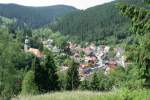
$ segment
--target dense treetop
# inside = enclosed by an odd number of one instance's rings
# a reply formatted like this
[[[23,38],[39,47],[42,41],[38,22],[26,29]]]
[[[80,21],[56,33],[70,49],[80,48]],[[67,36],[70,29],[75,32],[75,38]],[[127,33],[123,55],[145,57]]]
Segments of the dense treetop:
[[[141,6],[142,6],[141,1],[139,0],[117,0],[112,2],[90,8],[83,11],[77,11],[69,13],[62,17],[57,20],[57,23],[55,23],[50,27],[55,31],[60,31],[61,33],[73,36],[78,36],[81,41],[98,41],[105,42],[109,40],[109,43],[113,43],[115,44],[122,41],[124,39],[131,34],[128,31],[128,27],[130,24],[130,23],[129,19],[120,15],[119,11],[116,6],[116,3],[124,1],[123,2],[131,4],[137,4]]]

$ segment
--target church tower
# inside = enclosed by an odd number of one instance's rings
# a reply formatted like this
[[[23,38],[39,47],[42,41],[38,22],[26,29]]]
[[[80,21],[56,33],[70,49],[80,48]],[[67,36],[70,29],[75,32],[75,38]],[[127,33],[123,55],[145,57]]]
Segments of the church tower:
[[[27,52],[30,47],[29,44],[29,40],[28,36],[26,36],[24,46],[24,51]]]

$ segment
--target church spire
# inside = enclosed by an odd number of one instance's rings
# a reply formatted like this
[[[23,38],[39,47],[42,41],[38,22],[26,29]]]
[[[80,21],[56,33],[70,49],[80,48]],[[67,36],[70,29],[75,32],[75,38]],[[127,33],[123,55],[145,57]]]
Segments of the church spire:
[[[27,52],[30,46],[29,45],[29,39],[27,35],[26,36],[24,44],[24,51]]]

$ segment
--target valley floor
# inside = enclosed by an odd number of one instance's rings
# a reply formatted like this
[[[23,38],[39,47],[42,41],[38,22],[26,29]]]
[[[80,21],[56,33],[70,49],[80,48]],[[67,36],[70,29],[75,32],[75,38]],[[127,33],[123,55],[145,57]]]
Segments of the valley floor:
[[[150,90],[143,90],[131,91],[133,92],[126,90],[118,90],[120,91],[108,92],[99,92],[83,91],[70,91],[72,92],[67,91],[63,92],[49,93],[41,95],[33,96],[30,95],[26,96],[19,96],[16,98],[11,100],[150,100]]]

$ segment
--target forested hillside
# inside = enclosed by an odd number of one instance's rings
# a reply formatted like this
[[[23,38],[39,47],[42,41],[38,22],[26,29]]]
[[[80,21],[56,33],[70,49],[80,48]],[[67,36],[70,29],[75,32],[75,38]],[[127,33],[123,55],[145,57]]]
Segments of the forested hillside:
[[[150,10],[148,6],[150,7],[150,0],[117,0],[114,2],[108,3],[103,5],[90,8],[84,11],[76,11],[58,18],[52,23],[37,29],[30,28],[30,23],[26,22],[31,21],[33,27],[39,27],[38,23],[42,20],[41,25],[45,25],[45,19],[48,20],[47,17],[41,17],[36,19],[35,15],[39,13],[35,12],[32,16],[31,12],[36,10],[27,11],[23,9],[19,12],[14,13],[14,16],[20,16],[15,19],[11,19],[1,16],[0,17],[0,100],[47,100],[45,99],[54,100],[94,100],[150,100],[150,34]],[[13,9],[3,13],[12,15]],[[15,29],[13,28],[16,24],[25,26],[21,28],[17,26]],[[33,21],[32,17],[37,21],[36,25]],[[58,32],[53,32],[49,27],[54,28],[52,29]],[[132,42],[128,43],[128,39],[132,39]],[[125,2],[115,3],[119,1],[127,1]],[[38,10],[44,14],[45,12]],[[80,44],[76,41],[82,42]],[[80,41],[87,41],[85,43]],[[24,11],[24,14],[20,13]],[[103,45],[100,43],[106,43]],[[19,24],[18,21],[22,22]],[[26,25],[21,23],[26,23]],[[17,11],[20,11],[16,8]]]
[[[125,1],[126,3],[133,4],[138,4],[140,5],[141,0],[117,0],[112,2],[97,6],[87,9],[84,11],[78,11],[67,14],[56,21],[58,22],[50,26],[55,31],[59,31],[64,34],[77,36],[81,41],[93,41],[108,43],[113,43],[115,44],[120,42],[127,37],[130,36],[131,33],[127,31],[130,24],[129,20],[125,17],[124,17],[119,14],[119,10],[117,9],[116,4],[119,1]]]
[[[34,28],[42,26],[47,24],[55,20],[56,17],[60,16],[73,11],[78,10],[75,8],[70,6],[60,5],[44,7],[30,7],[24,6],[13,4],[0,4],[0,16],[2,16],[10,18],[14,18],[18,20],[17,23],[18,24],[22,26],[25,22],[28,26],[32,26]]]

